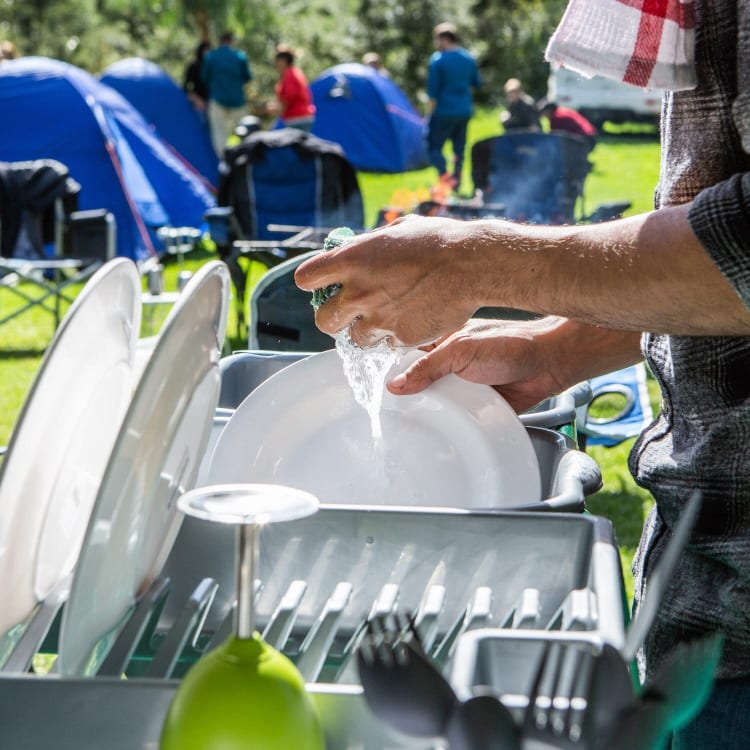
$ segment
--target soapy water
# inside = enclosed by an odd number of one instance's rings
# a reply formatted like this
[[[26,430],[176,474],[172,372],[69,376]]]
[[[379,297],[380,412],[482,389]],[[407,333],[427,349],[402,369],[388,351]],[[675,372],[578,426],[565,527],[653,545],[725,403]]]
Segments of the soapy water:
[[[336,349],[342,361],[345,375],[352,390],[356,402],[366,410],[370,418],[372,439],[376,449],[381,447],[383,434],[380,414],[386,375],[392,366],[399,361],[401,354],[406,350],[392,348],[386,338],[373,347],[363,348],[353,343],[348,326],[335,336]],[[345,244],[356,234],[349,227],[339,227],[328,234],[322,249],[327,251]],[[329,299],[337,294],[341,288],[341,284],[335,284],[314,291],[311,303],[316,310]]]
[[[386,376],[393,365],[398,362],[404,350],[392,348],[387,340],[383,340],[373,347],[363,348],[353,342],[348,327],[337,334],[335,338],[336,349],[342,360],[344,372],[353,393],[356,402],[365,409],[369,416],[373,441],[378,447],[383,439],[381,417],[381,409]]]

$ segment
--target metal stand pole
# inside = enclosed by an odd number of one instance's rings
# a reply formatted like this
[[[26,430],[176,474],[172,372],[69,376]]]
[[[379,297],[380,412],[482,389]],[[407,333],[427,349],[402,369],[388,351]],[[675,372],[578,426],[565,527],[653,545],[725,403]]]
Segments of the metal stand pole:
[[[255,626],[254,585],[257,564],[259,529],[258,524],[241,524],[238,530],[237,561],[237,604],[235,612],[235,633],[239,639],[248,639],[252,638]]]

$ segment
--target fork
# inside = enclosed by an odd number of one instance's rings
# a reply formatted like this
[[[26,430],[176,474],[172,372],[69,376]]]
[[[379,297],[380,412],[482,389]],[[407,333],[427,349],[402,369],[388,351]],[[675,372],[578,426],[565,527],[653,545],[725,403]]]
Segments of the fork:
[[[376,716],[404,734],[417,737],[444,738],[452,750],[520,750],[520,736],[511,714],[494,694],[477,694],[463,702],[459,700],[450,684],[425,653],[413,618],[393,613],[368,620],[366,632],[358,651],[360,675],[366,702]]]
[[[397,613],[374,616],[366,623],[366,631],[358,650],[359,672],[366,702],[375,715],[400,732],[417,737],[438,737],[444,735],[448,720],[456,706],[457,700],[452,687],[424,653],[411,617]]]
[[[596,657],[586,644],[564,643],[548,641],[544,646],[534,677],[522,723],[523,747],[544,747],[565,750],[582,750],[588,746],[588,740],[583,731],[586,711],[589,706]]]

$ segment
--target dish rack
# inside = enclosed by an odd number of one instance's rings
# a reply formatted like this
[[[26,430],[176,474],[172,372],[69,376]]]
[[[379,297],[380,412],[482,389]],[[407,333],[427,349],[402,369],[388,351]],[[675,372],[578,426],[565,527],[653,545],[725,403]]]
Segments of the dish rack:
[[[626,626],[620,559],[609,522],[594,516],[556,513],[474,512],[326,507],[310,518],[270,526],[263,530],[256,593],[258,628],[267,640],[292,658],[304,675],[323,722],[328,750],[427,748],[433,745],[395,736],[370,716],[359,687],[354,655],[368,616],[397,609],[415,612],[418,627],[434,661],[450,672],[456,644],[464,632],[486,627],[523,631],[584,631],[620,647]],[[80,750],[157,748],[162,721],[179,679],[198,657],[229,634],[233,598],[234,528],[187,518],[162,575],[139,601],[96,677],[80,679],[25,675],[0,677],[0,745],[35,750],[52,746]]]
[[[583,632],[619,647],[623,643],[626,621],[624,590],[618,550],[609,521],[581,513],[499,512],[340,506],[327,506],[310,518],[269,526],[262,532],[256,600],[258,628],[267,640],[289,656],[302,672],[322,718],[328,750],[390,750],[434,747],[432,743],[396,736],[371,716],[364,700],[353,657],[368,617],[397,609],[416,613],[418,627],[435,663],[448,674],[456,669],[454,658],[463,633],[489,628],[509,633]],[[142,750],[157,748],[161,724],[180,679],[198,658],[229,635],[234,601],[235,529],[187,517],[161,575],[138,601],[96,676],[76,679],[50,675],[0,675],[0,747],[41,750],[53,744],[62,750]],[[546,500],[553,508],[596,489],[601,477],[566,436],[546,428],[528,427],[539,458]],[[45,647],[55,652],[54,626]]]

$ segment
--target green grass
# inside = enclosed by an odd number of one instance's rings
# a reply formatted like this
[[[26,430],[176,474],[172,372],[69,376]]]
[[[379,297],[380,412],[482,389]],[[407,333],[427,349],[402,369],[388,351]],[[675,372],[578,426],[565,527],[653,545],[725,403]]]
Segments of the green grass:
[[[655,136],[638,132],[614,134],[608,131],[600,139],[591,156],[593,168],[586,182],[584,211],[589,212],[600,203],[628,200],[632,205],[629,213],[650,210],[659,167],[659,147]],[[46,313],[36,310],[0,326],[0,445],[7,445],[14,424],[39,365],[44,349],[53,335],[53,318]],[[588,500],[589,511],[612,519],[620,547],[628,595],[633,594],[629,570],[644,518],[652,502],[650,496],[635,485],[627,469],[627,457],[632,440],[613,448],[592,447],[588,451],[601,466],[605,488]],[[403,210],[410,210],[421,200],[426,200],[437,175],[432,168],[402,174],[360,174],[359,179],[365,207],[367,226],[374,226],[379,209],[397,204]],[[469,147],[479,139],[501,134],[497,110],[478,112],[469,125]],[[193,270],[215,256],[208,245],[189,256],[185,263],[186,268]],[[230,349],[244,348],[247,343],[239,337],[235,325],[236,316],[230,315],[228,335]],[[168,260],[165,264],[165,281],[167,290],[176,289],[177,264]],[[7,291],[0,291],[0,318],[17,303]],[[249,270],[249,287],[255,283],[265,269],[260,263],[253,263]],[[461,194],[471,194],[469,149]],[[655,383],[650,381],[653,406],[658,407],[659,396]]]

